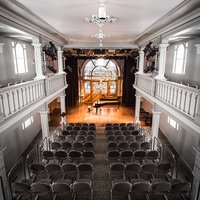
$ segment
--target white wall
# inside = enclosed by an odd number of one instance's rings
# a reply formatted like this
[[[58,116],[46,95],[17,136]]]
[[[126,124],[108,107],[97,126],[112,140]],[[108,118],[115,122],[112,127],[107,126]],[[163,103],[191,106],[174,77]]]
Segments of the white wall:
[[[14,83],[17,81],[25,80],[24,81],[30,80],[35,77],[35,73],[34,56],[34,51],[33,47],[30,42],[25,42],[27,53],[28,72],[29,73],[17,75],[15,74],[13,56],[12,48],[11,44],[13,40],[14,41],[13,39],[7,38],[1,36],[0,39],[0,43],[4,43],[3,50],[2,54],[1,52],[0,55],[0,66],[1,70],[0,77],[0,84],[5,84],[10,83],[8,82]]]
[[[160,130],[165,136],[175,149],[180,156],[186,161],[189,166],[193,169],[195,158],[195,152],[193,148],[194,147],[200,146],[200,135],[187,126],[174,116],[169,113],[158,106],[156,106],[157,109],[161,111],[160,122],[159,126]],[[152,111],[153,105],[147,100],[143,98],[142,105],[141,107],[146,111],[151,113]],[[169,125],[168,120],[168,116],[174,120],[179,124],[179,126],[178,130],[174,129],[173,127]]]
[[[7,171],[11,168],[13,164],[17,161],[22,154],[31,143],[41,129],[40,117],[38,112],[33,112],[22,119],[5,131],[1,133],[0,134],[0,146],[2,147],[6,146],[7,147],[4,153],[5,166]],[[34,123],[24,130],[22,128],[22,123],[26,120],[33,115],[33,121]]]
[[[197,52],[195,44],[200,44],[200,38],[196,39],[190,40],[184,42],[188,42],[188,51],[186,65],[186,70],[184,75],[182,75],[172,74],[173,65],[174,53],[174,48],[176,44],[172,44],[169,46],[168,46],[166,63],[166,67],[165,74],[166,78],[170,80],[171,81],[180,82],[180,81],[184,82],[189,83],[192,85],[198,85],[200,88],[200,63],[200,54],[197,54]]]
[[[160,125],[159,125],[162,132],[173,146],[181,157],[186,161],[189,166],[190,166],[192,170],[194,165],[195,159],[195,152],[193,148],[194,147],[196,147],[200,145],[200,135],[194,131],[185,124],[183,123],[178,119],[174,116],[170,115],[170,113],[168,113],[160,108],[161,112]],[[179,127],[178,130],[174,129],[173,127],[168,124],[168,116],[174,120],[178,123],[179,123]]]

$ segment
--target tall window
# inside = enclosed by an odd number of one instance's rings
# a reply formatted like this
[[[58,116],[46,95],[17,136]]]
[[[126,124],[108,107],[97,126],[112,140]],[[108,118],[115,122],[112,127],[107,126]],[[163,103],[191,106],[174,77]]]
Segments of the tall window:
[[[185,74],[185,69],[186,63],[187,53],[188,43],[182,43],[184,44],[175,45],[174,61],[173,66],[173,73],[176,74]]]
[[[14,59],[15,72],[16,74],[20,74],[28,72],[27,59],[26,52],[26,48],[25,44],[23,44],[16,42],[12,42],[12,46]]]

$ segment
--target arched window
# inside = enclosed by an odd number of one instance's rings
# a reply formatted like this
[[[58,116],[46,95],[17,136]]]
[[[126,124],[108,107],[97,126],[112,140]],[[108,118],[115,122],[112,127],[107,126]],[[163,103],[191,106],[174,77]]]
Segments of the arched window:
[[[106,96],[113,95],[117,95],[117,81],[120,74],[119,73],[119,69],[115,62],[109,59],[99,58],[97,59],[93,59],[89,61],[88,61],[83,70],[84,90],[84,94],[86,95],[87,94],[94,95],[96,94]]]
[[[174,61],[173,68],[173,73],[176,74],[185,74],[185,69],[186,63],[187,53],[188,43],[182,43],[184,44],[175,45]]]
[[[28,72],[27,59],[26,52],[26,48],[25,44],[23,44],[16,42],[12,42],[12,46],[14,59],[15,72],[16,74],[20,74]]]

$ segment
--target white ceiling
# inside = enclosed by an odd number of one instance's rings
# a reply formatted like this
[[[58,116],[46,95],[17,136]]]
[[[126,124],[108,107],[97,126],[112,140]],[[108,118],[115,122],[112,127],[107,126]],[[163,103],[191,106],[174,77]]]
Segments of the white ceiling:
[[[99,28],[97,25],[86,23],[83,18],[93,15],[98,15],[98,8],[100,4],[98,0],[59,0],[55,1],[51,0],[16,0],[20,3],[49,24],[60,32],[65,39],[69,42],[68,46],[79,47],[98,47],[99,43],[98,39],[91,37],[99,32]],[[103,33],[111,37],[103,40],[103,46],[116,47],[131,47],[136,39],[150,26],[161,18],[165,16],[181,3],[184,0],[167,0],[163,1],[159,0],[142,0],[138,1],[130,0],[106,0],[107,15],[118,18],[118,22],[115,24],[107,24],[103,26]]]

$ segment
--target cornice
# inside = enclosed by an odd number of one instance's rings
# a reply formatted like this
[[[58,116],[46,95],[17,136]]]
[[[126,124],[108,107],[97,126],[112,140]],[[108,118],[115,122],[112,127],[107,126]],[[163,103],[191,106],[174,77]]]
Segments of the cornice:
[[[170,12],[157,21],[138,36],[134,42],[135,43],[139,44],[141,46],[153,40],[162,36],[167,36],[167,34],[169,35],[173,31],[177,30],[177,28],[181,29],[185,28],[186,25],[193,20],[198,20],[196,19],[200,17],[200,1],[198,0],[187,0],[185,1]],[[181,26],[185,25],[184,26],[184,27]]]
[[[0,21],[15,28],[19,29],[30,34],[34,36],[39,36],[45,39],[50,40],[59,45],[67,44],[68,43],[64,36],[54,28],[36,15],[16,1],[14,0],[1,0],[0,3]]]

